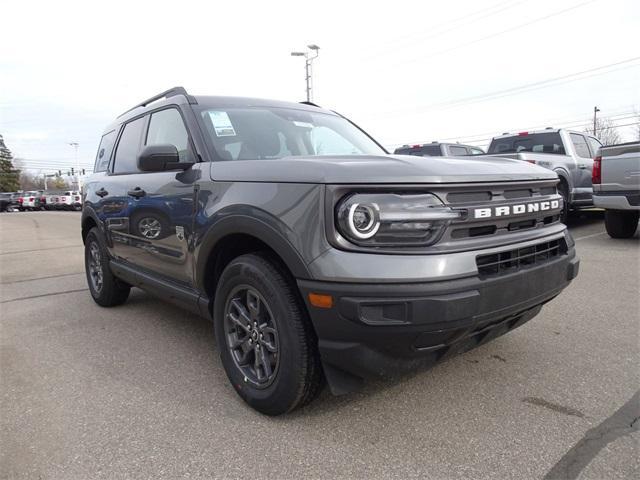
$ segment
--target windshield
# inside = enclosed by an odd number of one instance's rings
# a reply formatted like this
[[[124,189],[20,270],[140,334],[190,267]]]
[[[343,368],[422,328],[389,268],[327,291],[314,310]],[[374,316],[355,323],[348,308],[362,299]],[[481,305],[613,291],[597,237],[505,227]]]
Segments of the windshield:
[[[528,152],[558,154],[565,154],[562,138],[558,132],[551,132],[547,133],[529,134],[515,135],[510,137],[498,138],[493,139],[490,145],[488,153],[509,153]]]
[[[269,107],[232,108],[206,109],[201,112],[201,118],[218,157],[224,160],[241,160],[274,159],[295,156],[347,155],[382,155],[386,152],[363,132],[342,117],[323,113],[308,112],[303,110]]]

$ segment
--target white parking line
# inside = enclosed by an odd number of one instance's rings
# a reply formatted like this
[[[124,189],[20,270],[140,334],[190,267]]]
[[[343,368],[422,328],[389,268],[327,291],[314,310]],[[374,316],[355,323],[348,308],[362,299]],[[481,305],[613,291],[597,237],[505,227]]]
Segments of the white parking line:
[[[574,241],[578,241],[584,239],[590,238],[606,234],[606,232],[601,232],[593,234],[592,234],[580,237],[574,239]]]

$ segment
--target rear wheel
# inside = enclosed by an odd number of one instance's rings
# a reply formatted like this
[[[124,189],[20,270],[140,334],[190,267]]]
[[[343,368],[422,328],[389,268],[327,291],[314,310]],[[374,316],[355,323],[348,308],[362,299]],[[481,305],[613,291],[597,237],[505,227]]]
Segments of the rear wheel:
[[[97,304],[105,307],[109,307],[119,305],[125,302],[129,295],[131,287],[127,284],[116,278],[112,273],[109,266],[107,250],[101,233],[97,227],[93,227],[89,232],[85,240],[85,267],[88,285],[92,297]]]
[[[215,296],[214,317],[215,334],[223,365],[230,381],[242,399],[253,408],[267,415],[279,415],[293,410],[311,401],[320,391],[323,381],[316,338],[306,311],[288,274],[266,254],[247,254],[232,260],[222,273]]]
[[[605,210],[605,227],[610,237],[615,238],[632,238],[637,229],[640,216],[640,212],[632,210],[622,211],[624,210]]]

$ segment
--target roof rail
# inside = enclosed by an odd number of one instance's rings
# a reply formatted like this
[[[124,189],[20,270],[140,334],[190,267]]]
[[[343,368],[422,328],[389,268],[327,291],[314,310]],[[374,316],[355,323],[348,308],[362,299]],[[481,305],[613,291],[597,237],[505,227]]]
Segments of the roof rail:
[[[308,101],[303,101],[298,103],[302,104],[312,106],[320,108],[323,108],[318,105],[312,102]]]
[[[145,107],[151,103],[164,98],[168,98],[179,95],[183,95],[187,100],[189,104],[197,104],[197,100],[193,96],[189,95],[184,87],[178,86],[165,91],[150,98],[138,104],[119,115],[118,118],[135,109],[141,107]]]

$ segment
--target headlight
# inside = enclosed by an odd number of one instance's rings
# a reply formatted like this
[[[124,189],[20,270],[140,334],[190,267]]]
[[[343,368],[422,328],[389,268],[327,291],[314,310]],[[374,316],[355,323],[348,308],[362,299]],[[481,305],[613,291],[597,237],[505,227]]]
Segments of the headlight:
[[[342,200],[336,208],[337,227],[340,233],[354,244],[365,246],[427,246],[437,242],[446,226],[453,220],[459,218],[461,214],[444,205],[439,198],[432,194],[392,194],[353,194]]]

